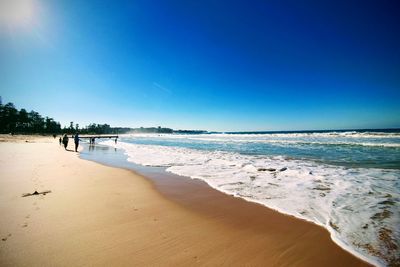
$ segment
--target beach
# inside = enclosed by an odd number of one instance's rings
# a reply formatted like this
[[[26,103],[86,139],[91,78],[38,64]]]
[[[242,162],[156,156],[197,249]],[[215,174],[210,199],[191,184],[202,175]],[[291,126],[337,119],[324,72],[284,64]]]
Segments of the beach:
[[[266,207],[224,194],[209,187],[203,182],[187,179],[177,181],[167,176],[150,179],[129,170],[110,167],[78,158],[78,153],[64,150],[58,143],[58,139],[29,137],[6,137],[0,138],[0,219],[0,266],[212,266],[368,266],[368,264],[339,247],[331,239],[328,231],[312,223],[279,213]],[[52,191],[44,194],[21,197],[25,193]],[[73,143],[70,139],[69,150],[73,150]]]

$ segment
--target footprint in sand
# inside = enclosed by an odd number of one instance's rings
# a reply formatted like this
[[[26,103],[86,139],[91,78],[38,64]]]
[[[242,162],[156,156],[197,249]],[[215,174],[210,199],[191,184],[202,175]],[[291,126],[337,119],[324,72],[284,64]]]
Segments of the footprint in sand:
[[[1,239],[3,240],[1,241],[5,241],[13,235],[10,233],[5,237]]]
[[[27,216],[24,217],[27,219],[31,218],[30,217],[29,213]]]
[[[25,228],[26,227],[28,226],[28,223],[25,222],[21,227]]]

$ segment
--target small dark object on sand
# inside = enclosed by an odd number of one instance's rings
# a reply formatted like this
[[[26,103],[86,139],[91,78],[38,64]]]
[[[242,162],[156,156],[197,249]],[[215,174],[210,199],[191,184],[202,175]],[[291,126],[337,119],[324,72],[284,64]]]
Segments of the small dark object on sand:
[[[261,171],[268,171],[273,172],[277,170],[274,168],[259,168],[256,170]]]
[[[282,172],[287,170],[287,167],[283,167],[285,168],[281,168],[280,171]]]
[[[46,195],[47,193],[51,193],[51,191],[49,190],[45,191],[41,191],[43,192],[34,191],[33,193],[26,193],[21,196],[23,197],[38,195]]]

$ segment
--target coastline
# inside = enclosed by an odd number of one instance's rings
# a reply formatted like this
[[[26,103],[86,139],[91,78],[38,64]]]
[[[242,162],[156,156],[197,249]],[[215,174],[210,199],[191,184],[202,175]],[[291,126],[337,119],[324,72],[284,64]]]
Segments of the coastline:
[[[277,212],[260,205],[226,195],[209,187],[204,183],[196,180],[176,179],[169,175],[146,177],[128,170],[110,167],[90,161],[80,159],[76,153],[64,151],[58,144],[56,139],[49,138],[48,142],[28,143],[0,143],[1,149],[0,211],[4,215],[0,220],[0,237],[5,240],[0,242],[0,265],[35,266],[99,265],[181,265],[213,266],[217,265],[236,266],[242,265],[261,266],[269,265],[276,266],[366,266],[369,265],[342,249],[331,240],[328,231],[322,227]],[[48,195],[21,198],[21,194],[37,190],[52,190]]]
[[[84,150],[79,154],[82,159],[88,160],[108,166],[130,170],[138,174],[151,181],[154,185],[157,191],[164,195],[168,199],[178,203],[183,206],[209,216],[213,216],[206,204],[212,201],[214,206],[219,206],[218,208],[222,210],[227,210],[223,200],[222,202],[220,197],[226,197],[229,199],[236,199],[236,201],[243,201],[251,205],[261,206],[260,211],[267,209],[277,213],[302,222],[306,222],[320,228],[329,233],[331,240],[342,249],[365,262],[371,265],[380,266],[379,262],[366,257],[344,243],[336,236],[334,231],[330,231],[326,226],[307,219],[303,217],[297,217],[280,209],[267,206],[263,203],[244,197],[238,197],[214,187],[205,181],[200,179],[196,179],[186,176],[182,176],[166,171],[167,167],[156,167],[140,165],[128,160],[124,150],[114,148],[110,146],[100,144],[95,146],[90,147],[86,145]],[[248,209],[248,207],[243,207],[243,209]]]

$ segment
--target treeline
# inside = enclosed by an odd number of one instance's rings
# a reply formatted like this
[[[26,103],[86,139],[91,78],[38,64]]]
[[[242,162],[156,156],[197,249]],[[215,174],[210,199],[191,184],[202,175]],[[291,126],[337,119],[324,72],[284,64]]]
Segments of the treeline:
[[[38,112],[32,111],[28,112],[23,108],[19,110],[15,107],[13,103],[2,104],[0,96],[0,133],[15,134],[65,134],[63,133],[72,134],[76,133],[85,134],[114,134],[137,133],[166,133],[193,134],[206,133],[206,131],[198,130],[174,130],[170,128],[165,128],[160,126],[156,127],[142,127],[138,128],[120,127],[112,127],[107,124],[98,124],[92,123],[87,126],[80,128],[79,124],[75,124],[71,120],[69,127],[65,126],[62,129],[60,123],[49,117],[43,117]]]
[[[164,128],[160,126],[156,127],[143,127],[130,129],[129,133],[173,133],[174,130],[169,128]]]
[[[78,124],[70,123],[69,127],[66,126],[62,128],[60,123],[49,117],[44,117],[35,111],[26,112],[26,109],[22,109],[18,110],[13,103],[2,104],[0,99],[0,133],[13,134],[61,134],[65,133],[72,134],[78,132],[84,134],[117,134],[126,133],[132,130],[131,128],[117,127],[111,127],[107,124],[91,124],[81,129]]]
[[[110,125],[106,124],[98,124],[92,123],[87,126],[81,129],[79,129],[77,125],[74,130],[73,128],[71,132],[70,129],[66,129],[66,131],[68,131],[72,133],[78,132],[82,134],[121,134],[128,133],[131,129],[132,128],[122,127],[111,127]],[[71,124],[72,126],[72,121]]]
[[[17,110],[13,103],[8,103],[4,105],[0,101],[0,133],[33,133],[54,134],[61,133],[61,125],[52,118],[46,117],[42,117],[38,112],[32,111],[28,112],[24,109]]]

